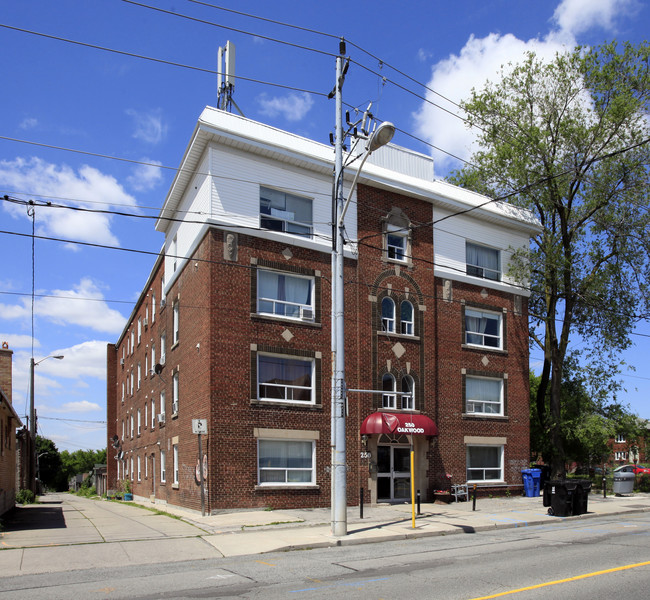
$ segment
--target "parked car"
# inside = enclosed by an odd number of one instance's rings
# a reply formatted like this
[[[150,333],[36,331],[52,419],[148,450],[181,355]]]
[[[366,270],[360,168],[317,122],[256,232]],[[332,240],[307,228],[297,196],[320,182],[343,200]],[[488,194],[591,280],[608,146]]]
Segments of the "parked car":
[[[619,467],[614,470],[615,473],[620,472],[628,472],[637,474],[650,474],[650,468],[646,467],[642,465],[637,465],[629,464],[627,465],[623,465]]]

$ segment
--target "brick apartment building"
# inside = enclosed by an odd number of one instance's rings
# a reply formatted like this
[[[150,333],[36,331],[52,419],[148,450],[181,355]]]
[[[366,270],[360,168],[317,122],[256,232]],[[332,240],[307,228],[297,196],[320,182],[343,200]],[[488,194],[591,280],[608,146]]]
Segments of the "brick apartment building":
[[[330,505],[331,421],[331,209],[333,148],[208,106],[201,115],[155,226],[165,234],[165,245],[119,340],[108,348],[108,437],[118,459],[109,452],[108,486],[114,489],[123,478],[131,481],[134,495],[200,510],[198,436],[192,433],[192,419],[207,419],[208,431],[202,438],[207,512],[238,507],[313,507]],[[526,247],[537,225],[528,214],[434,179],[432,158],[389,145],[374,153],[365,165],[346,218],[345,319],[346,383],[349,391],[347,421],[348,502],[356,505],[361,487],[371,502],[406,500],[410,494],[409,454],[412,440],[415,456],[415,483],[425,501],[450,483],[476,482],[486,492],[521,491],[521,469],[528,466],[529,446],[527,294],[507,276],[508,257],[513,248]],[[345,173],[348,187],[355,171]]]
[[[3,342],[0,352],[0,515],[14,507],[18,481],[17,444],[16,429],[23,425],[12,404],[12,365],[13,351],[9,349],[8,344]]]

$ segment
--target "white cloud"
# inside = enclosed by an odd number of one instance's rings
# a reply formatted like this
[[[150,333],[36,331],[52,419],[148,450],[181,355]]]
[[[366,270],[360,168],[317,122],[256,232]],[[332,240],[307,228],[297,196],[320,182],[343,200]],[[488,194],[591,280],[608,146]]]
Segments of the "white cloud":
[[[30,159],[17,158],[11,161],[0,161],[0,178],[7,189],[17,190],[15,193],[21,196],[42,196],[46,198],[57,198],[56,203],[64,203],[78,207],[87,206],[84,201],[91,200],[95,203],[104,203],[103,208],[115,205],[136,207],[136,199],[127,193],[115,178],[87,165],[81,166],[77,172],[68,166],[49,163],[39,158],[34,157]],[[40,234],[110,245],[119,245],[118,239],[111,231],[112,219],[109,215],[77,211],[63,208],[38,209],[37,221]],[[15,218],[28,218],[23,206],[5,203],[5,207]]]
[[[419,61],[424,62],[432,58],[433,54],[433,53],[429,51],[422,48],[418,50],[418,59]]]
[[[553,16],[553,20],[562,32],[575,36],[597,27],[604,29],[611,32],[615,32],[618,20],[635,15],[640,8],[638,0],[563,0],[556,9]]]
[[[431,78],[427,85],[456,103],[469,97],[472,88],[481,89],[487,80],[498,80],[500,69],[521,61],[527,52],[532,51],[542,58],[550,59],[557,53],[572,48],[576,45],[576,34],[595,26],[612,29],[615,17],[632,14],[637,4],[636,0],[563,0],[557,7],[553,20],[555,24],[546,35],[525,41],[513,35],[492,33],[482,38],[471,36],[458,54],[453,54],[433,65]],[[436,104],[457,115],[463,116],[457,106],[427,91],[428,103],[423,103],[414,116],[417,135],[444,151],[432,150],[438,172],[461,166],[460,162],[448,155],[452,154],[466,161],[470,157],[475,138],[474,133],[466,127],[464,121],[431,104]]]
[[[20,124],[19,127],[26,130],[35,128],[38,124],[38,120],[35,118],[26,117]]]
[[[31,349],[32,339],[31,335],[26,335],[2,333],[0,331],[0,343],[6,342],[11,350],[19,348],[27,348]],[[0,305],[0,318],[4,318],[5,305]],[[34,347],[36,348],[40,347],[40,342],[34,339]],[[23,310],[20,306],[17,310],[21,311],[21,315],[22,317]],[[12,308],[10,305],[8,308]]]
[[[300,94],[293,93],[287,96],[270,98],[265,94],[261,95],[258,99],[261,106],[260,112],[263,115],[271,117],[281,116],[290,121],[299,121],[304,118],[313,105],[313,100],[309,94],[303,92]]]
[[[127,109],[125,113],[133,119],[135,128],[132,137],[150,144],[158,144],[166,138],[167,127],[163,120],[162,109],[154,109],[148,112],[138,111],[134,109]]]
[[[161,183],[163,178],[162,171],[157,165],[161,165],[161,162],[148,159],[142,161],[150,164],[142,164],[135,167],[132,175],[126,180],[132,189],[139,192],[152,190]]]
[[[84,278],[70,290],[52,290],[49,297],[41,297],[36,299],[34,306],[34,312],[35,316],[47,319],[59,325],[75,325],[106,333],[117,334],[121,332],[125,322],[124,317],[118,312],[107,305],[99,288],[94,281],[89,278]],[[0,315],[6,319],[28,319],[31,314],[31,299],[22,299],[22,305],[0,305]]]
[[[69,402],[64,404],[59,408],[51,411],[53,412],[64,413],[84,413],[102,410],[102,407],[96,403],[83,400],[84,401]]]

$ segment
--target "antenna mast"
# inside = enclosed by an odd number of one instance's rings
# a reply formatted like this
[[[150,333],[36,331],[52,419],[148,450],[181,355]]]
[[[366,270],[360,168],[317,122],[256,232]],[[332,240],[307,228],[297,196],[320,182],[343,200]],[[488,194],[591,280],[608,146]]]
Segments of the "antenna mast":
[[[217,108],[231,113],[233,106],[241,116],[244,116],[242,112],[237,105],[233,98],[235,83],[235,45],[227,40],[226,47],[218,47],[218,74],[217,85],[218,89]]]

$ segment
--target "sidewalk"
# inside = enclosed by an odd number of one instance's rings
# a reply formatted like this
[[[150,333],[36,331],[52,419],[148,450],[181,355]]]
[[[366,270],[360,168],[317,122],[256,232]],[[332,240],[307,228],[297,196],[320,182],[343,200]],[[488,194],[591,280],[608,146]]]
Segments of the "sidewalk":
[[[347,508],[348,535],[336,538],[331,534],[330,509],[313,509],[258,511],[231,511],[204,517],[166,506],[157,508],[179,516],[185,521],[192,523],[208,532],[203,538],[226,556],[321,547],[339,546],[459,533],[470,533],[499,528],[521,527],[554,523],[559,521],[638,512],[650,512],[650,494],[637,494],[628,496],[607,496],[593,494],[589,496],[588,512],[582,515],[562,518],[548,515],[541,497],[477,498],[475,511],[472,501],[444,504],[422,503],[413,528],[412,509],[410,504],[364,506],[364,519],[360,518],[359,507]],[[145,500],[140,505],[149,505]]]
[[[540,497],[522,497],[478,499],[474,511],[472,501],[448,504],[423,504],[413,526],[410,504],[364,506],[364,519],[359,516],[359,507],[348,508],[348,535],[336,538],[330,533],[330,509],[275,510],[271,511],[251,510],[227,511],[204,517],[163,504],[152,504],[143,499],[133,503],[120,503],[88,499],[66,494],[47,494],[40,504],[22,507],[3,517],[5,530],[0,530],[0,578],[27,573],[44,573],[96,567],[100,568],[238,556],[278,551],[359,544],[456,533],[472,533],[491,529],[556,524],[570,520],[650,511],[650,494],[637,494],[621,497],[590,494],[587,514],[563,518],[548,515]],[[180,517],[176,519],[153,512],[148,507]]]

